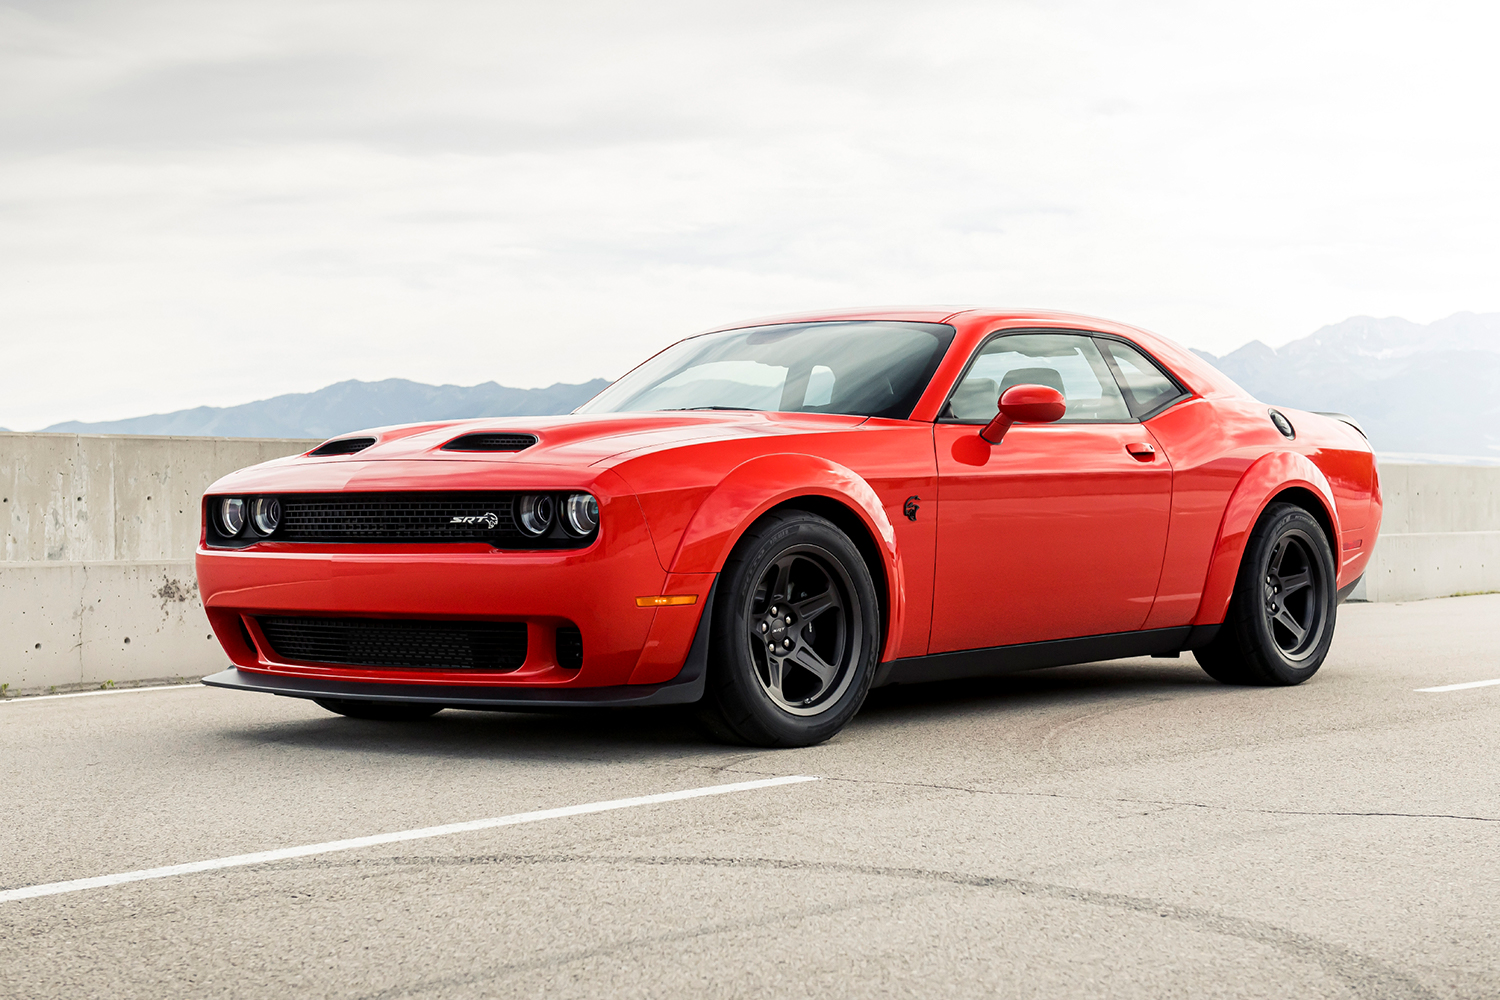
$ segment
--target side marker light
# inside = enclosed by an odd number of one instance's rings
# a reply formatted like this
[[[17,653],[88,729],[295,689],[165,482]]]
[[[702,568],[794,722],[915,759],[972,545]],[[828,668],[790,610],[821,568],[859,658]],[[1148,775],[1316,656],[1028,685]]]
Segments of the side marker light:
[[[692,605],[696,603],[698,599],[696,595],[663,595],[636,598],[635,602],[638,607],[644,608]]]

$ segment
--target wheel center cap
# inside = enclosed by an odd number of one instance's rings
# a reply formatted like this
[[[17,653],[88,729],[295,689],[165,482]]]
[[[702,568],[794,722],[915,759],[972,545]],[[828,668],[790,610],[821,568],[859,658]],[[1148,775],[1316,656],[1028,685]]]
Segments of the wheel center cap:
[[[786,627],[784,623],[778,621],[772,624],[769,635],[778,642],[784,638],[786,633]]]

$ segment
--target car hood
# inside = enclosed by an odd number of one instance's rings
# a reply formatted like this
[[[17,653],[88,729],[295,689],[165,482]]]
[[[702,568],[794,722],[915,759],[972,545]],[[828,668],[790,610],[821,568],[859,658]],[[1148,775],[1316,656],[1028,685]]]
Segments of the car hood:
[[[318,456],[312,452],[283,461],[297,464],[423,460],[582,467],[609,464],[611,460],[682,445],[743,438],[828,432],[856,426],[868,419],[859,415],[775,413],[756,411],[672,411],[610,414],[575,414],[536,417],[492,418],[395,426],[343,434],[331,441],[375,437],[375,444],[349,455]],[[476,434],[518,434],[535,436],[536,443],[515,451],[455,451],[443,447],[460,438]]]

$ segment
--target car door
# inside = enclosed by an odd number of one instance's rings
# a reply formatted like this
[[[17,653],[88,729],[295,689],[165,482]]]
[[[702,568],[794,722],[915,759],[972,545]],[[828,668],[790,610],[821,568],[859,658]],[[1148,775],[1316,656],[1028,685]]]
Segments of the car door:
[[[1172,470],[1150,432],[1134,417],[1098,341],[1084,333],[1028,332],[998,334],[982,344],[944,409],[935,431],[939,486],[936,567],[930,653],[1132,631],[1142,628],[1154,599],[1164,555],[1170,512]],[[1046,384],[1063,392],[1068,411],[1056,424],[1013,424],[999,445],[988,445],[977,433],[996,413],[999,394],[1014,384]]]

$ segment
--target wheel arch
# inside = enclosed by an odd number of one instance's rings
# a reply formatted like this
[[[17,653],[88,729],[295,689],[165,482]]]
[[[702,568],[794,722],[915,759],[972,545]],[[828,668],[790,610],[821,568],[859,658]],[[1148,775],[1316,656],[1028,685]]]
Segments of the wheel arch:
[[[1225,620],[1250,534],[1269,506],[1277,501],[1291,503],[1306,510],[1323,527],[1334,555],[1335,567],[1339,566],[1340,532],[1332,489],[1325,475],[1305,456],[1292,452],[1275,452],[1261,457],[1246,470],[1232,494],[1225,511],[1208,569],[1202,596],[1193,625],[1217,625]]]
[[[848,535],[870,570],[879,596],[882,658],[898,647],[904,616],[904,568],[895,531],[874,489],[852,470],[819,456],[799,455],[764,455],[747,461],[729,473],[697,509],[684,532],[669,569],[673,573],[720,573],[732,551],[751,526],[774,510],[803,510],[827,518]]]

